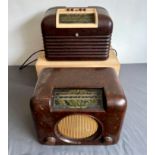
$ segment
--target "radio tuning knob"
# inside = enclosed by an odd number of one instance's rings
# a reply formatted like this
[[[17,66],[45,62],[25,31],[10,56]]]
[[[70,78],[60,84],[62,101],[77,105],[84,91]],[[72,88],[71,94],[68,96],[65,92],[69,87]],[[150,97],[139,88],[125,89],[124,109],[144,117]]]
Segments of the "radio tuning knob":
[[[79,33],[75,33],[75,37],[79,37]]]
[[[107,136],[104,138],[105,142],[106,142],[110,144],[114,141],[113,140],[112,137],[108,136]]]
[[[48,137],[46,143],[46,144],[51,145],[55,144],[56,142],[56,138],[52,137]]]

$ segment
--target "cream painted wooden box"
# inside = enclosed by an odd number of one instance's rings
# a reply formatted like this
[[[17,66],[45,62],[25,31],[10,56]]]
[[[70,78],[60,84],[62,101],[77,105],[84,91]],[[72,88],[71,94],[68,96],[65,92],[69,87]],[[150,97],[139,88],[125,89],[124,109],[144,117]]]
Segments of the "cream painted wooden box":
[[[115,52],[112,49],[109,54],[109,58],[107,60],[93,61],[47,61],[45,58],[44,52],[43,52],[38,55],[38,59],[35,65],[37,73],[38,76],[42,70],[42,69],[47,68],[85,68],[90,67],[95,68],[106,67],[110,67],[114,69],[116,72],[118,76],[119,74],[120,68],[120,64]]]

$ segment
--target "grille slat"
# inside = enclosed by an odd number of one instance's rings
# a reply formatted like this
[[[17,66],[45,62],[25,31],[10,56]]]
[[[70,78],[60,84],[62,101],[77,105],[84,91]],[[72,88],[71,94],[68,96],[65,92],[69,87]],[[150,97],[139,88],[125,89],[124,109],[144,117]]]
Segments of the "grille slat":
[[[97,36],[94,35],[90,36],[80,36],[77,38],[111,38],[111,35]],[[46,36],[48,35],[45,36],[43,37],[48,39],[49,38],[55,38],[53,39],[58,38],[75,38],[75,36]]]
[[[73,50],[87,51],[93,51],[91,50],[97,51],[99,51],[106,52],[104,51],[109,50],[110,46],[62,46],[64,45],[60,46],[46,46],[45,44],[45,48],[48,52],[48,50],[55,50],[53,49],[63,51],[69,50],[68,51],[70,50],[75,51]]]
[[[94,54],[90,55],[84,54],[86,55],[82,55],[82,57],[97,57],[106,56],[103,54],[97,54],[99,55],[96,54],[92,55]],[[73,55],[48,55],[46,56],[53,57],[61,57],[59,58],[63,57],[61,58],[66,57],[71,57],[72,59]],[[73,57],[80,57],[81,55],[82,54],[79,55],[77,54]]]
[[[46,57],[54,59],[54,57],[58,59],[59,58],[63,58],[63,57],[67,59],[72,58],[78,59],[87,58],[85,57],[92,59],[96,57],[97,58],[102,57],[106,58],[109,56],[109,52],[111,41],[111,35],[106,35],[108,36],[81,36],[77,37],[73,36],[43,36],[44,38],[44,44]]]
[[[103,55],[107,55],[108,54],[108,50],[106,53],[100,52],[95,53],[93,52],[76,52],[78,53],[71,52],[70,53],[64,52],[52,52],[47,55],[62,55],[60,54],[67,55],[71,55],[69,54],[76,55],[80,54],[83,55],[85,54],[90,55],[100,55],[98,54]]]
[[[71,52],[69,53],[74,52],[94,52],[94,54],[98,53],[99,52],[103,52],[104,53],[110,50],[108,49],[48,49],[45,51],[50,52]]]
[[[57,42],[51,41],[53,42],[46,42],[46,45],[50,45],[54,46],[58,45],[56,46],[63,45],[70,45],[75,46],[73,45],[77,46],[80,45],[85,46],[90,45],[97,46],[110,45],[110,42]]]
[[[66,39],[56,39],[52,38],[54,39],[43,39],[47,42],[52,42],[50,41],[55,42],[63,42],[61,41],[66,42],[106,42],[110,41],[109,37],[108,39],[92,39],[88,38],[88,39],[83,38],[85,39],[80,38],[76,38]]]
[[[86,50],[93,49],[107,49],[110,47],[108,46],[96,46],[98,47],[94,46],[76,46],[78,45],[74,46],[68,46],[70,45],[66,46],[62,45],[63,46],[58,46],[46,45],[46,48],[49,49],[88,49]]]

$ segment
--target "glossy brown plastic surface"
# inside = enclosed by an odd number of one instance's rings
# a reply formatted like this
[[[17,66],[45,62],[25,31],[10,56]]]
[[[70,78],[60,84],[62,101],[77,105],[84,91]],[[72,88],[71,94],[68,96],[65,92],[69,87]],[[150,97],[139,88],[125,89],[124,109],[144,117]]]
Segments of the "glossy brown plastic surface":
[[[106,9],[99,7],[95,7],[97,11],[98,15],[98,27],[96,28],[56,28],[56,10],[61,7],[56,7],[48,10],[45,15],[43,19],[41,24],[43,39],[45,52],[45,56],[47,60],[104,60],[108,58],[109,56],[109,51],[111,43],[111,38],[113,27],[113,23]]]
[[[30,104],[38,136],[38,140],[43,144],[56,145],[60,145],[64,144],[65,145],[74,144],[85,145],[83,144],[105,145],[114,144],[118,142],[123,121],[127,105],[127,101],[122,88],[120,84],[117,76],[115,72],[112,68],[77,68],[75,69],[71,68],[61,69],[59,68],[55,69],[47,68],[42,71],[38,79],[35,89],[34,94],[31,100]],[[55,88],[101,88],[104,90],[103,97],[103,108],[84,109],[78,108],[55,109],[53,106],[53,102],[52,98],[54,97],[52,91]],[[68,139],[60,135],[57,131],[57,125],[60,120],[66,116],[70,115],[72,114],[80,114],[80,115],[84,114],[89,116],[96,120],[99,127],[97,132],[92,136],[88,138],[79,140]]]

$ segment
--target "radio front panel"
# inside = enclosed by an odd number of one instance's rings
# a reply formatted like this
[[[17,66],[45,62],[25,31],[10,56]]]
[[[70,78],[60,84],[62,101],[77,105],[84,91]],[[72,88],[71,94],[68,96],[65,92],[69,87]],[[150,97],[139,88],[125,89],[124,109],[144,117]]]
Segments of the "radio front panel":
[[[120,86],[117,76],[115,72],[112,68],[102,68],[98,69],[92,68],[72,68],[56,69],[48,68],[43,70],[39,77],[34,94],[32,98],[30,103],[32,112],[38,135],[38,139],[42,144],[55,145],[86,145],[84,144],[91,145],[108,145],[117,143],[119,139],[122,124],[126,109],[126,98],[122,89]]]
[[[112,21],[106,9],[99,7],[74,8],[64,8],[66,7],[61,8],[52,8],[47,11],[41,25],[42,29],[43,40],[45,51],[45,56],[47,60],[106,60],[109,56],[109,52],[111,44],[111,40],[113,25]]]

